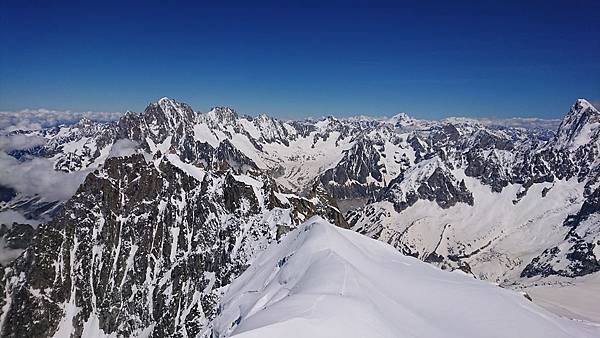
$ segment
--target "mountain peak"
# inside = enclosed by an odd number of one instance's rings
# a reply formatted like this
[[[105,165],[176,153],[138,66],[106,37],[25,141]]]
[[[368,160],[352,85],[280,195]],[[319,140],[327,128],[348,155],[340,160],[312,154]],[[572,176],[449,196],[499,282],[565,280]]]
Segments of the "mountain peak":
[[[235,122],[239,117],[237,113],[233,108],[229,107],[222,106],[213,107],[206,115],[209,119],[218,124],[230,124]]]
[[[77,125],[80,126],[85,126],[93,124],[93,121],[86,116],[84,116],[78,121]]]
[[[187,124],[193,123],[195,120],[195,113],[192,108],[188,105],[166,97],[164,97],[157,101],[149,104],[140,116],[147,121],[145,123],[160,125],[169,128],[174,128],[183,122]]]
[[[577,99],[573,106],[584,108],[586,108],[591,107],[595,109],[591,103],[587,100],[583,98],[578,98],[580,99]]]
[[[563,119],[556,134],[554,141],[554,145],[559,148],[569,148],[574,149],[589,143],[600,131],[600,114],[596,108],[587,100],[581,98],[576,100],[565,117]]]
[[[174,99],[169,98],[165,96],[165,97],[160,98],[158,101],[160,103],[164,102],[175,101]]]
[[[163,97],[157,103],[158,105],[163,111],[168,112],[176,112],[182,114],[190,113],[191,111],[193,114],[193,110],[188,104],[180,102],[179,102],[174,99]]]
[[[414,125],[415,123],[415,119],[414,119],[407,114],[402,112],[401,112],[389,118],[386,122],[398,127],[403,126],[410,125]]]

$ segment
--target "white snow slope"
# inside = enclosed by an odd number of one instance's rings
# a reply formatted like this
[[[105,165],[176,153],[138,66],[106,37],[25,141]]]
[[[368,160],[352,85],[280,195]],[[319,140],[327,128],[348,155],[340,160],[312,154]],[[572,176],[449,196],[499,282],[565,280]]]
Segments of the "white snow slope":
[[[527,300],[523,295],[471,277],[461,272],[445,272],[410,256],[404,256],[391,246],[351,231],[335,227],[318,217],[313,217],[279,243],[270,247],[231,285],[222,301],[222,312],[213,323],[214,335],[220,337],[458,337],[600,337],[600,327],[583,322],[577,322],[556,316]]]

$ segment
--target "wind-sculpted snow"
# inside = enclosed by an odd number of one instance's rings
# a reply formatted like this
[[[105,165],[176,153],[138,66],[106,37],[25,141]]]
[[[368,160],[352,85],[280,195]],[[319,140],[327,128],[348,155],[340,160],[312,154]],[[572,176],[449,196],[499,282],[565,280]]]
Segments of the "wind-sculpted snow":
[[[600,327],[572,321],[551,314],[535,305],[521,294],[473,278],[461,272],[444,272],[413,258],[398,253],[393,247],[332,225],[318,217],[314,217],[291,233],[281,242],[270,247],[239,277],[229,287],[220,305],[220,312],[213,324],[213,336],[220,337],[436,337],[582,337],[597,337],[600,333]]]

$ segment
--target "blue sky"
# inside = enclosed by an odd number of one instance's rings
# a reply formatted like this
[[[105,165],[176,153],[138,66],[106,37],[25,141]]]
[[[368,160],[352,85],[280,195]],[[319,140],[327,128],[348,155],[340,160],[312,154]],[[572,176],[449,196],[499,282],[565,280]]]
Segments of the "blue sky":
[[[140,111],[151,101],[166,95],[188,103],[198,110],[205,111],[211,106],[229,105],[244,113],[266,112],[286,118],[334,114],[339,116],[358,114],[389,115],[402,111],[418,117],[433,118],[455,115],[495,117],[528,116],[551,118],[561,117],[577,97],[600,100],[600,1],[485,1],[473,4],[458,2],[353,2],[345,1],[325,2],[174,2],[167,4],[156,2],[62,2],[0,1],[0,110],[17,110],[25,108],[46,108],[79,111]]]

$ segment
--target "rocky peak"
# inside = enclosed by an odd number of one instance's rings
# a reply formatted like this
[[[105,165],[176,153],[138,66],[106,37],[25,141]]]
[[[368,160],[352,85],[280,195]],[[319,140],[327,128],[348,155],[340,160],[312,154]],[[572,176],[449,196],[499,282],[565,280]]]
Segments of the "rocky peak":
[[[439,158],[432,158],[421,162],[412,168],[400,174],[382,191],[378,197],[379,201],[385,200],[393,203],[395,209],[399,212],[411,206],[420,199],[434,201],[442,208],[448,208],[455,205],[460,202],[473,205],[474,201],[472,193],[466,187],[464,181],[459,181]]]
[[[558,148],[564,148],[575,149],[590,142],[595,137],[597,138],[600,131],[600,114],[596,108],[584,99],[578,99],[573,105],[568,113],[564,118],[561,123],[553,141],[553,145]]]
[[[162,122],[166,124],[170,127],[174,127],[183,121],[193,122],[194,120],[195,114],[192,108],[188,105],[184,103],[181,103],[169,98],[163,97],[156,103],[151,103],[145,110],[143,114],[148,118],[153,119],[157,122]]]
[[[261,123],[269,123],[273,121],[273,120],[270,116],[265,113],[260,113],[255,119],[256,122]]]
[[[495,131],[487,129],[482,129],[475,132],[473,136],[473,145],[479,147],[483,149],[490,149],[511,150],[514,146],[509,136],[499,131]]]
[[[398,113],[387,120],[387,122],[391,124],[395,127],[399,128],[407,126],[413,126],[416,124],[416,120],[409,116],[408,114],[404,113]]]
[[[88,118],[86,117],[82,117],[76,125],[76,126],[83,127],[92,125],[94,122]]]
[[[206,115],[213,124],[222,125],[234,124],[237,120],[239,116],[236,111],[232,108],[228,107],[213,107]]]

